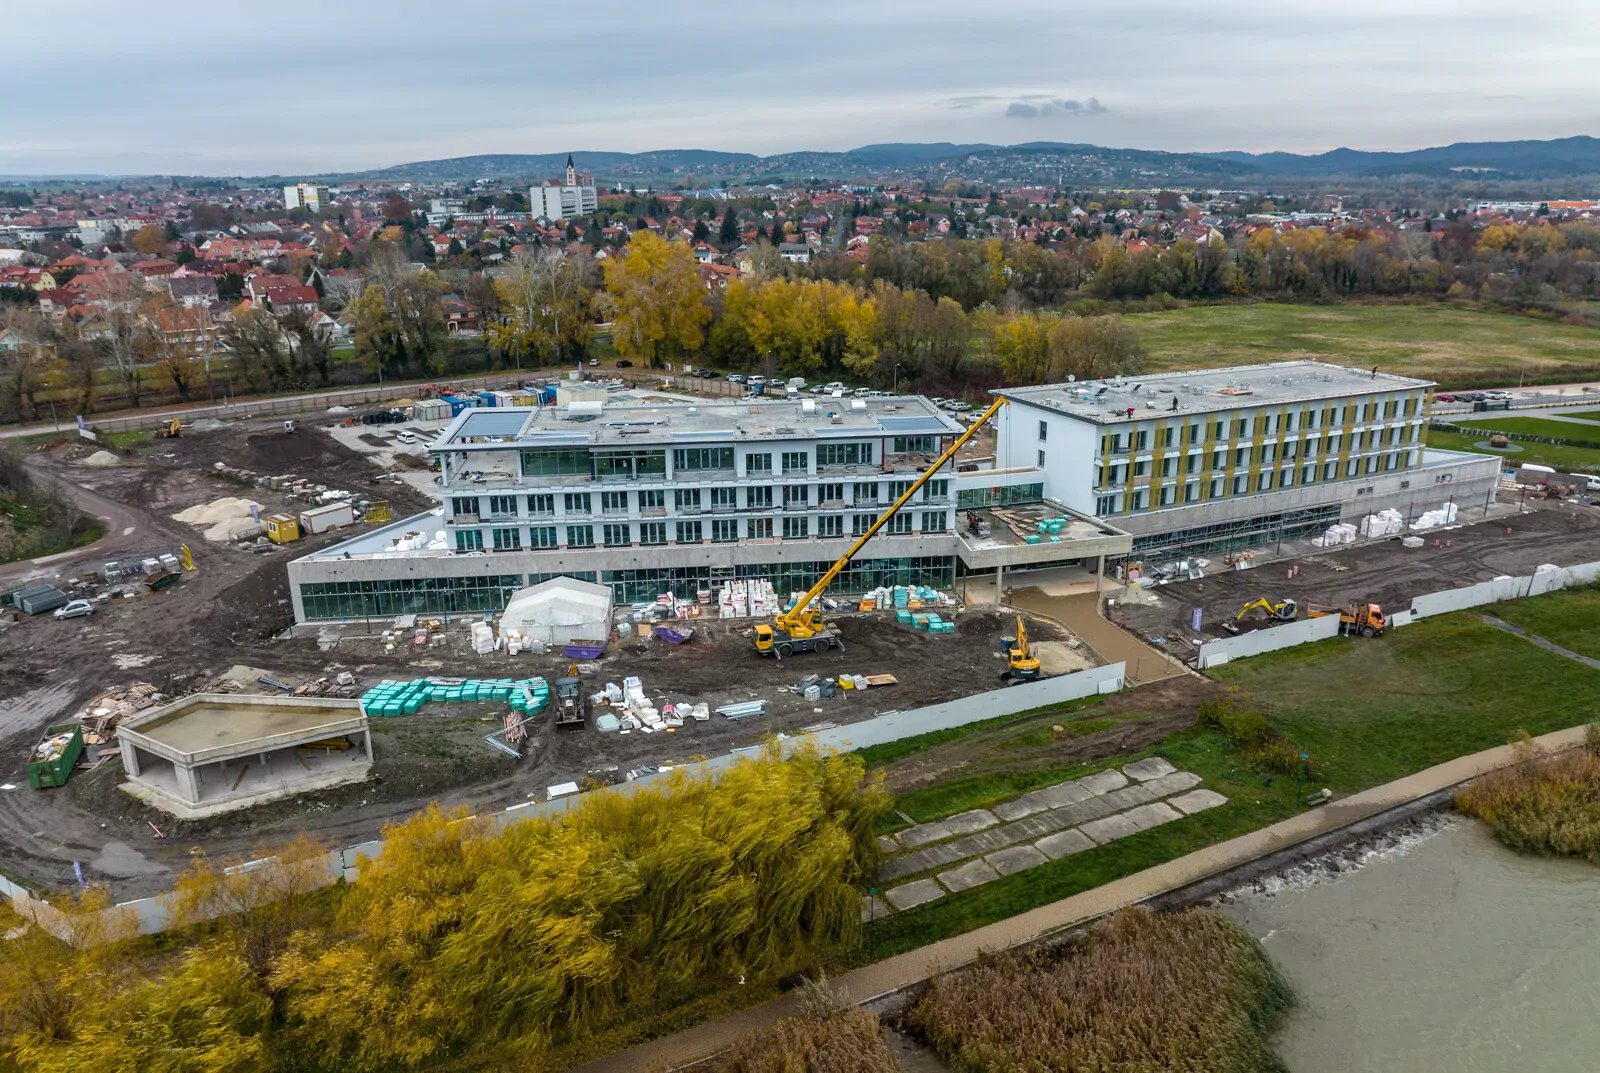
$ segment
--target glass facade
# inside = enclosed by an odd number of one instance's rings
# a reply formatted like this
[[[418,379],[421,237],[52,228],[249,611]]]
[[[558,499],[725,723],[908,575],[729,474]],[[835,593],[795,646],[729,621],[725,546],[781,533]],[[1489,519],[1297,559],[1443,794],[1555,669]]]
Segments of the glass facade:
[[[968,489],[961,490],[958,495],[958,507],[963,510],[1037,502],[1043,500],[1043,483]]]
[[[528,476],[545,475],[589,475],[591,471],[589,451],[585,448],[544,448],[521,451],[523,474]]]
[[[833,564],[829,561],[713,567],[709,566],[602,571],[601,583],[611,586],[614,600],[619,604],[648,602],[667,590],[680,594],[701,589],[714,589],[733,579],[768,578],[779,593],[809,589]],[[853,563],[838,575],[827,591],[834,593],[859,593],[881,586],[916,584],[949,587],[954,583],[955,559],[952,555],[862,560]],[[717,578],[712,578],[712,569],[718,570]]]
[[[300,587],[305,616],[309,619],[347,619],[366,617],[391,617],[403,614],[437,614],[502,610],[513,593],[524,585],[524,576],[520,574],[450,578],[391,579],[374,581],[304,583]]]

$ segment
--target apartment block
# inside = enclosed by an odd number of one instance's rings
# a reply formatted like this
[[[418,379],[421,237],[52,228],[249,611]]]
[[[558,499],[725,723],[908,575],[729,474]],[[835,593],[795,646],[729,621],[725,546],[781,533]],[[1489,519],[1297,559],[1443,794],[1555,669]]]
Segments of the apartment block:
[[[330,189],[326,185],[306,183],[287,185],[283,188],[285,205],[288,210],[303,206],[313,213],[318,213],[332,204]]]

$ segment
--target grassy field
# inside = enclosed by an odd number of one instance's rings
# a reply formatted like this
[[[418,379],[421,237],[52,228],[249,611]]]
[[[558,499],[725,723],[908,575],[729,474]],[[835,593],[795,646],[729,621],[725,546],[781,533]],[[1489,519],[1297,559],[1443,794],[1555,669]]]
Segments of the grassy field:
[[[1376,640],[1338,639],[1244,660],[1212,672],[1228,685],[1240,687],[1270,708],[1270,723],[1313,757],[1313,785],[1349,794],[1465,754],[1503,744],[1522,729],[1537,734],[1590,721],[1600,673],[1487,625],[1471,612],[1426,620]],[[1188,729],[1172,735],[1151,750],[1080,766],[1050,765],[941,783],[906,794],[898,806],[920,821],[1001,802],[1031,789],[1150,755],[1161,755],[1229,798],[1230,804],[1013,875],[876,922],[876,954],[896,953],[1023,912],[1275,822],[1296,812],[1296,779],[1247,771],[1237,750],[1219,733]],[[1564,593],[1501,606],[1579,627],[1587,608],[1600,608],[1600,589],[1587,594]],[[1590,644],[1585,637],[1552,624],[1558,643]],[[1098,699],[1079,704],[1079,715],[1089,715]]]
[[[1550,466],[1561,472],[1600,472],[1600,450],[1549,445],[1532,442],[1513,442],[1522,450],[1513,452],[1499,452],[1476,446],[1480,442],[1488,442],[1488,435],[1472,435],[1453,433],[1430,429],[1427,434],[1427,445],[1436,448],[1484,454],[1496,454],[1505,459],[1505,468],[1514,469],[1524,463]]]
[[[1590,426],[1571,422],[1564,422],[1532,417],[1509,417],[1495,418],[1473,414],[1456,416],[1446,415],[1443,419],[1450,423],[1467,427],[1582,441],[1600,444],[1600,424]]]
[[[1303,359],[1323,360],[1434,380],[1444,387],[1496,387],[1516,383],[1526,358],[1526,383],[1577,381],[1600,375],[1600,330],[1515,316],[1444,306],[1315,306],[1263,303],[1244,305],[1207,306],[1126,316],[1138,332],[1149,354],[1148,367],[1153,371]]]
[[[1517,601],[1499,605],[1492,610],[1496,616],[1571,650],[1590,657],[1600,659],[1600,587],[1588,587],[1553,593],[1533,600]]]

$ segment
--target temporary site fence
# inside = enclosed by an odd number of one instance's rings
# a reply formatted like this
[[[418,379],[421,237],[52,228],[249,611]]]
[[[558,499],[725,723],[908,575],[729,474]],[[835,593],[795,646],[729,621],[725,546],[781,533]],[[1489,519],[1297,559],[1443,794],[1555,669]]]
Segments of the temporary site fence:
[[[917,709],[885,713],[857,723],[833,726],[781,742],[787,752],[807,741],[824,750],[844,752],[1103,693],[1115,692],[1124,687],[1125,664],[1120,662],[1075,673],[999,689]],[[119,903],[105,912],[119,915],[119,924],[142,934],[161,933],[173,925],[164,895]],[[29,890],[0,877],[0,891],[17,911],[66,939],[70,933],[60,912]],[[325,865],[326,884],[357,879],[364,859],[375,859],[383,853],[383,840],[374,840],[328,853]],[[526,819],[562,815],[583,799],[579,793],[516,805],[483,817],[498,829]],[[754,748],[746,746],[692,765],[697,774],[714,773],[730,766]],[[628,794],[670,774],[668,768],[610,788]]]

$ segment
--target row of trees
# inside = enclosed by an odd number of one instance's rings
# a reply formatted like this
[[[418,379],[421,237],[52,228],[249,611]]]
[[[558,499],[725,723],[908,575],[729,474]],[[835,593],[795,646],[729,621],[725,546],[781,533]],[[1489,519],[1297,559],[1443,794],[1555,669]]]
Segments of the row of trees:
[[[309,840],[288,848],[271,866],[238,872],[203,859],[180,879],[170,906],[181,921],[215,920],[156,952],[124,941],[72,950],[34,929],[0,951],[0,1053],[29,1073],[116,1073],[136,1069],[215,1072],[408,1069],[489,1048],[519,1068],[544,1068],[552,1047],[581,1040],[628,1017],[663,1012],[689,994],[741,984],[768,989],[787,976],[835,965],[859,928],[859,882],[877,865],[872,826],[890,803],[880,779],[867,780],[861,760],[804,749],[786,761],[772,744],[760,758],[739,763],[715,780],[683,777],[634,794],[594,793],[564,819],[522,822],[496,835],[481,823],[432,809],[386,832],[384,854],[351,886],[317,893],[327,856]],[[73,914],[66,921],[92,941],[106,917]]]

